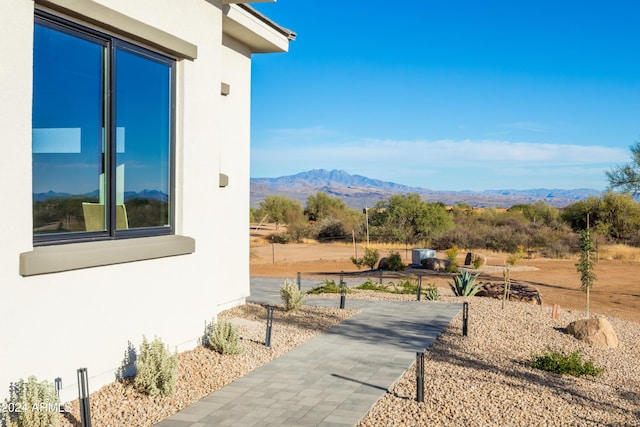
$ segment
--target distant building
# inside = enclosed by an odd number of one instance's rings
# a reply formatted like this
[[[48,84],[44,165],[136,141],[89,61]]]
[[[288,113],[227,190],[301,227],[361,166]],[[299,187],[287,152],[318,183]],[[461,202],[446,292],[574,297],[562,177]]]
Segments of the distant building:
[[[144,336],[158,336],[173,349],[183,350],[195,346],[206,321],[224,309],[243,303],[249,292],[249,155],[251,54],[286,51],[294,35],[239,0],[16,0],[5,3],[0,14],[0,50],[4,59],[0,68],[0,118],[4,152],[0,159],[4,201],[0,216],[4,229],[0,257],[0,316],[4,328],[0,356],[0,400],[8,394],[9,383],[33,375],[50,381],[62,377],[62,400],[77,398],[76,369],[87,367],[92,391],[113,380],[129,341],[138,346]]]

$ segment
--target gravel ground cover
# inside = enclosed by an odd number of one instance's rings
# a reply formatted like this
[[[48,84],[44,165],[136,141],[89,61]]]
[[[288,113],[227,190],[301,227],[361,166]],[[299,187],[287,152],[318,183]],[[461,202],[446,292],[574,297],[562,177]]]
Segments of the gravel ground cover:
[[[247,304],[219,313],[218,320],[233,320],[240,329],[244,351],[237,355],[222,355],[201,346],[178,355],[178,379],[174,393],[167,397],[152,397],[137,393],[129,382],[114,382],[90,394],[92,427],[148,427],[164,419],[242,376],[278,357],[355,314],[357,310],[342,310],[335,308],[320,308],[306,306],[299,310],[287,313],[279,306],[274,312],[273,328],[270,348],[266,348],[264,344],[266,333],[266,311],[264,307],[254,304]],[[63,419],[62,426],[81,427],[78,401],[73,401],[70,410]]]
[[[603,426],[640,426],[640,323],[608,318],[617,334],[620,343],[617,349],[599,349],[583,344],[563,331],[570,321],[585,317],[583,312],[562,309],[558,320],[552,320],[550,307],[510,302],[502,310],[501,301],[487,298],[454,298],[449,290],[440,288],[443,302],[469,302],[469,335],[462,337],[462,316],[457,316],[425,354],[425,403],[416,402],[415,370],[413,365],[359,423],[358,427],[381,426]],[[239,322],[245,348],[243,354],[224,357],[202,347],[180,354],[178,387],[175,395],[165,398],[152,398],[138,394],[126,383],[112,383],[91,395],[93,426],[149,426],[280,355],[354,314],[353,310],[306,307],[301,311],[287,314],[280,308],[276,311],[271,349],[265,348],[265,309],[252,303],[226,311],[219,316],[224,319],[247,319]],[[526,361],[547,349],[569,352],[579,350],[584,358],[605,369],[603,376],[577,378],[547,373],[526,366]],[[416,295],[400,295],[355,290],[346,298],[412,300]],[[77,401],[64,426],[79,426]],[[336,299],[339,295],[324,295]]]

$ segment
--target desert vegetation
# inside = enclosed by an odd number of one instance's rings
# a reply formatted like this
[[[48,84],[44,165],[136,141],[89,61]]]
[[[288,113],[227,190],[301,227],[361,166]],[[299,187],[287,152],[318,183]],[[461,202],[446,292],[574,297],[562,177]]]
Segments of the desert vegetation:
[[[630,194],[608,191],[598,196],[579,201],[560,209],[542,202],[515,205],[507,209],[476,209],[464,204],[448,207],[440,203],[425,203],[418,194],[396,195],[380,201],[365,212],[348,208],[342,200],[320,192],[309,197],[304,207],[298,202],[282,196],[269,196],[255,209],[251,210],[252,222],[263,221],[286,225],[286,231],[281,230],[272,240],[280,243],[301,242],[311,239],[323,242],[333,241],[385,243],[427,247],[444,251],[452,248],[479,249],[514,254],[509,263],[513,265],[526,256],[532,254],[553,258],[566,258],[580,252],[580,235],[587,227],[587,213],[595,251],[606,245],[640,246],[640,206]]]

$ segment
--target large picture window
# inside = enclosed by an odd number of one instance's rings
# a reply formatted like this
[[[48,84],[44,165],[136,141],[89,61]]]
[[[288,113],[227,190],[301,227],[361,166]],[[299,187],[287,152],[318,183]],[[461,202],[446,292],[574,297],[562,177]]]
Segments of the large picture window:
[[[39,244],[84,240],[108,239],[173,233],[173,188],[174,60],[139,46],[43,14],[36,16],[34,34],[33,127],[33,225],[34,243]]]

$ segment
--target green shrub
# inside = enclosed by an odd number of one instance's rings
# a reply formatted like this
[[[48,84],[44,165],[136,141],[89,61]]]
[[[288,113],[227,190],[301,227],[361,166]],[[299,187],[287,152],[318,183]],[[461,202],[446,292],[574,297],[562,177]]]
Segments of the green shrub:
[[[54,385],[46,381],[38,382],[36,376],[30,376],[26,382],[22,378],[16,383],[10,384],[9,397],[2,406],[2,410],[0,413],[0,425],[5,425],[9,427],[26,427],[37,426],[56,427],[60,425],[59,408],[59,400],[55,391]]]
[[[548,350],[539,355],[533,355],[532,360],[526,363],[529,367],[559,374],[566,374],[578,377],[586,375],[591,376],[599,376],[604,372],[604,368],[595,367],[591,361],[583,361],[579,351],[575,351],[569,354],[562,352]]]
[[[356,286],[356,289],[365,290],[370,290],[384,292],[388,292],[387,286],[374,282],[369,278],[367,281],[360,285]]]
[[[134,379],[134,385],[135,389],[144,394],[166,396],[172,394],[177,378],[177,353],[171,354],[168,349],[157,336],[150,344],[143,335],[143,341],[140,347],[140,353],[136,361],[136,375]]]
[[[351,261],[356,265],[358,269],[362,268],[363,266],[367,266],[371,269],[375,269],[374,268],[379,259],[379,252],[374,249],[366,248],[364,256],[360,258],[353,256],[351,257]]]
[[[406,280],[398,283],[390,282],[388,286],[388,292],[396,294],[417,294],[417,285],[414,281],[410,280]]]
[[[337,284],[334,280],[326,279],[315,287],[307,291],[307,294],[313,294],[334,293],[341,293],[342,290],[339,284]],[[350,291],[347,286],[347,293],[351,292]]]
[[[446,271],[450,273],[458,273],[459,271],[459,266],[456,261],[451,261],[447,267],[446,266]]]
[[[475,256],[472,262],[474,269],[476,269],[476,270],[481,268],[484,261],[483,260],[480,256]]]
[[[449,285],[456,296],[473,296],[479,291],[482,286],[482,282],[477,284],[475,282],[479,275],[472,275],[469,271],[464,271],[454,278],[454,282],[449,282]]]
[[[285,307],[285,311],[290,311],[295,310],[299,308],[304,305],[304,292],[299,289],[297,284],[292,281],[286,280],[280,289],[280,295]]]
[[[429,284],[424,290],[425,298],[430,301],[435,301],[440,300],[440,296],[438,288],[433,284]]]
[[[205,336],[203,340],[204,345],[221,354],[238,354],[242,352],[243,348],[240,344],[240,333],[237,326],[227,321],[223,321],[216,323],[213,321],[207,325],[205,332]]]
[[[388,256],[386,261],[387,263],[388,269],[392,271],[402,271],[406,268],[402,261],[401,255],[397,252],[393,252]]]
[[[459,252],[459,248],[455,245],[452,246],[452,247],[445,251],[445,254],[447,258],[452,264],[455,263]]]

